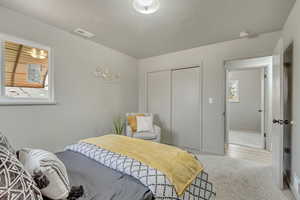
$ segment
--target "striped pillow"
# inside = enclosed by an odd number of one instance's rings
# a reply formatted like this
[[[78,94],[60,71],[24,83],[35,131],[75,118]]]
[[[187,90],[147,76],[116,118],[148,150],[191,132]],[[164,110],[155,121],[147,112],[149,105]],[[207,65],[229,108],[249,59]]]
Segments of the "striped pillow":
[[[59,160],[55,154],[43,150],[24,148],[19,151],[19,159],[23,164],[25,168],[32,176],[35,176],[36,172],[42,172],[45,177],[46,175],[49,184],[41,189],[41,191],[44,196],[54,200],[62,199],[66,199],[68,197],[71,187],[68,178],[67,171],[62,161]]]

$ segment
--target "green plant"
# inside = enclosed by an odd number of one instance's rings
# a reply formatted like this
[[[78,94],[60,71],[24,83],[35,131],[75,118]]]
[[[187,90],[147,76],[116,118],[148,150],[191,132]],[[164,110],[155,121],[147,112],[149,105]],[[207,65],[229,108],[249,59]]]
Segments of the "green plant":
[[[113,122],[113,127],[114,125],[113,130],[114,134],[121,135],[123,135],[123,133],[125,126],[125,120],[120,116],[116,118],[115,118]]]

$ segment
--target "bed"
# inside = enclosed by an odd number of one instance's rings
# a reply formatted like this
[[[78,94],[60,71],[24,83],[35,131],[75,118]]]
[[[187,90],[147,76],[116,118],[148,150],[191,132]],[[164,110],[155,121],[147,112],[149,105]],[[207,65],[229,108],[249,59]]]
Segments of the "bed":
[[[188,200],[192,199],[199,200],[214,200],[216,195],[212,184],[208,179],[208,175],[203,169],[184,190],[183,194],[179,194],[175,184],[162,172],[135,159],[115,152],[81,140],[79,143],[67,146],[64,152],[57,153],[58,158],[63,161],[67,169],[71,185],[82,185],[84,189],[84,195],[78,200],[166,200]],[[141,146],[145,146],[147,143],[142,144],[138,143]],[[105,140],[103,144],[109,143]],[[161,144],[156,144],[161,146]]]
[[[63,152],[57,153],[58,158],[63,161],[68,171],[69,178],[71,185],[82,185],[84,188],[84,196],[78,200],[152,200],[153,196],[150,190],[146,186],[142,185],[139,181],[132,177],[121,173],[102,165],[95,161],[79,153],[68,150]]]

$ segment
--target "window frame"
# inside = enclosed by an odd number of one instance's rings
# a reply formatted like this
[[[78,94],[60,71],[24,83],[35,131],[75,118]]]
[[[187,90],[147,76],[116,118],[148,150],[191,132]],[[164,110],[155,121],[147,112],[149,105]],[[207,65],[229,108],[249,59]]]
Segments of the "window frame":
[[[53,52],[51,48],[47,46],[31,41],[26,40],[16,37],[0,33],[0,106],[5,105],[51,105],[56,104],[54,94],[54,68],[52,64],[52,60]],[[4,46],[5,41],[8,41],[16,43],[21,44],[35,48],[47,50],[48,52],[48,97],[46,98],[22,97],[11,97],[5,96],[5,44]]]

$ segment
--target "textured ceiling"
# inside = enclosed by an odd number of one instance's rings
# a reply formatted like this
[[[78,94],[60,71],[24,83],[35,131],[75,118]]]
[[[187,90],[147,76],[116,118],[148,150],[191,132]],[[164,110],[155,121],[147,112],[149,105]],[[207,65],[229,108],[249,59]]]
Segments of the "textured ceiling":
[[[276,31],[282,29],[284,23],[295,1],[296,0],[161,0],[161,9],[153,15],[143,15],[138,13],[133,10],[131,0],[17,0],[0,0],[0,5],[33,17],[52,25],[70,32],[77,28],[83,28],[97,35],[92,40],[125,53],[136,58],[144,58],[199,46],[238,38],[240,31],[247,30],[256,34]]]

